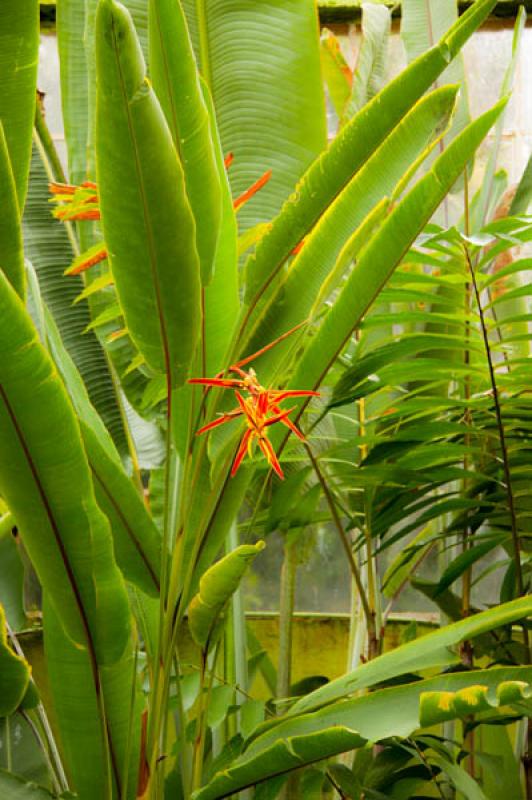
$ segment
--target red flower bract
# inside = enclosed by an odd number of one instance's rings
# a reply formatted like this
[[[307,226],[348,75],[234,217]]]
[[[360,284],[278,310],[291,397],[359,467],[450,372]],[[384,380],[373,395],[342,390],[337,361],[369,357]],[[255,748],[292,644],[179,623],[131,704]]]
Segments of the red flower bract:
[[[253,445],[256,442],[269,464],[280,478],[285,477],[272,445],[268,438],[268,428],[277,423],[281,423],[290,429],[300,440],[304,441],[304,435],[288,417],[295,408],[283,409],[279,406],[284,400],[294,397],[319,396],[318,392],[306,390],[267,389],[261,386],[253,369],[246,372],[242,367],[296,330],[298,326],[264,348],[229,368],[228,372],[236,374],[238,378],[217,376],[213,378],[194,378],[187,381],[191,384],[204,385],[207,389],[213,387],[230,388],[234,390],[238,405],[235,409],[223,413],[196,431],[198,436],[238,417],[245,417],[247,428],[240,442],[231,470],[231,478],[236,474],[246,454],[252,455]],[[244,396],[241,392],[245,392],[248,396]]]

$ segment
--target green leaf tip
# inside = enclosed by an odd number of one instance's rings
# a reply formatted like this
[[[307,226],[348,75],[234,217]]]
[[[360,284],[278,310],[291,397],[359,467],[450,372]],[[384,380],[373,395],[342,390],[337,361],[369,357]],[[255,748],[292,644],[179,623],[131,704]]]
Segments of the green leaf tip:
[[[188,616],[189,627],[194,640],[202,649],[207,649],[212,640],[217,621],[225,606],[237,589],[249,565],[254,559],[265,547],[265,542],[261,540],[254,545],[241,545],[212,566],[205,572],[200,581],[199,591],[192,600],[189,607]]]

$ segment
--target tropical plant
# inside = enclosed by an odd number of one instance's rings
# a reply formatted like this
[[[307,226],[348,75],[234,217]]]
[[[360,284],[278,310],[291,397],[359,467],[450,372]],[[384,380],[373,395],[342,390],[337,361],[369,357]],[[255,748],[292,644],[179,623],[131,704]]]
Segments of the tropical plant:
[[[250,0],[202,3],[174,0],[58,0],[58,29],[68,161],[67,181],[34,97],[39,3],[28,2],[23,15],[11,0],[0,11],[4,56],[0,94],[0,167],[5,209],[0,228],[3,257],[0,279],[0,448],[1,541],[9,558],[22,547],[41,583],[47,686],[32,674],[15,630],[23,625],[18,572],[1,584],[7,620],[0,616],[0,701],[6,757],[0,778],[1,796],[105,798],[222,798],[256,786],[256,797],[275,797],[301,767],[299,797],[319,796],[330,786],[342,796],[377,797],[411,792],[455,789],[469,797],[488,797],[490,783],[461,762],[474,760],[474,726],[491,727],[509,765],[513,756],[507,726],[526,720],[530,710],[525,541],[527,458],[515,445],[527,441],[527,410],[512,354],[498,375],[489,336],[507,345],[503,326],[516,315],[508,304],[526,294],[520,286],[498,296],[506,321],[486,324],[497,297],[487,303],[482,292],[527,268],[518,261],[494,274],[484,271],[509,244],[526,239],[531,228],[523,218],[495,222],[474,239],[469,228],[423,232],[503,111],[506,100],[453,132],[453,138],[432,157],[453,119],[458,85],[432,86],[494,6],[494,0],[480,0],[382,90],[357,94],[338,136],[327,146],[316,9],[305,0],[283,0],[263,10]],[[274,506],[297,530],[318,512],[333,520],[345,550],[369,634],[361,662],[343,677],[290,699],[289,675],[280,676],[276,707],[250,694],[247,676],[255,668],[274,684],[270,662],[248,636],[238,588],[246,569],[265,547],[261,540],[240,542],[242,519],[253,534],[272,523]],[[494,546],[503,547],[507,576],[501,604],[476,614],[469,598],[465,618],[383,654],[371,540],[384,550],[391,527],[395,541],[417,530],[403,560],[391,568],[388,584],[404,583],[410,559],[460,530],[463,551],[448,566],[431,596],[449,599],[451,584]],[[320,444],[320,425],[332,432],[333,408],[371,395],[374,369],[391,365],[384,378],[386,404],[404,377],[403,355],[412,355],[404,397],[386,418],[376,404],[375,421],[358,418],[359,461]],[[379,303],[437,303],[448,309],[421,321],[409,307],[401,323],[441,325],[435,332],[406,329],[400,340],[361,347],[360,326],[390,325],[369,312],[379,294]],[[453,394],[439,393],[425,378],[450,352],[468,352],[466,367],[452,375]],[[36,769],[13,751],[12,725],[34,737],[41,760]],[[346,520],[360,532],[369,557],[361,564],[357,539],[348,539]],[[416,529],[443,513],[454,517],[438,532]],[[438,734],[451,720],[463,720],[463,737]],[[469,306],[457,314],[454,294],[465,286]],[[518,734],[513,787],[525,752]],[[406,263],[437,266],[439,274],[407,269]],[[357,752],[353,763],[338,763],[337,755]],[[195,664],[189,664],[187,637],[193,639]],[[425,499],[436,512],[424,519]],[[489,659],[474,665],[478,651]]]

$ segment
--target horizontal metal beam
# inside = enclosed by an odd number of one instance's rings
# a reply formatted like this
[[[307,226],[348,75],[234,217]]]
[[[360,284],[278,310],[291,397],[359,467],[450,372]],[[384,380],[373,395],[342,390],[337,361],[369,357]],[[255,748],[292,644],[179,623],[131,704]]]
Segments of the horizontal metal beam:
[[[324,24],[351,22],[360,19],[362,4],[365,0],[319,0],[320,21]],[[491,15],[492,18],[502,18],[515,17],[520,6],[524,6],[528,12],[532,12],[532,0],[499,0],[496,5]],[[388,7],[392,10],[393,16],[399,17],[401,13],[400,0],[372,0]],[[474,0],[459,0],[460,13],[464,11],[473,4]]]

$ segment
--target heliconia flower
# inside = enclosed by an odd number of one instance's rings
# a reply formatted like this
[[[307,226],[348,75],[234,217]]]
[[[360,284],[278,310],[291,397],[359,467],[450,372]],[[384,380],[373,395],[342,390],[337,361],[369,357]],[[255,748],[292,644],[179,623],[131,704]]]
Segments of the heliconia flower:
[[[69,268],[64,273],[65,275],[70,276],[78,275],[98,263],[104,260],[108,257],[108,252],[104,242],[100,242],[92,247],[88,250],[77,257]]]
[[[270,169],[265,172],[254,184],[241,195],[233,201],[233,209],[236,211],[252,198],[270,179],[273,171]]]
[[[262,393],[258,398],[251,397],[246,399],[238,391],[234,391],[242,413],[245,417],[248,427],[242,439],[231,469],[231,476],[235,476],[247,451],[251,457],[253,441],[256,440],[267,461],[282,480],[284,475],[272,446],[267,437],[267,428],[276,423],[285,419],[294,409],[284,410],[270,417],[267,416],[269,409],[267,402],[267,392]]]
[[[63,221],[100,220],[100,214],[99,199],[97,191],[97,185],[89,180],[78,186],[59,183],[52,183],[48,186],[52,195],[52,202],[59,204],[54,212],[54,216]]]
[[[230,167],[233,162],[234,158],[234,154],[231,152],[227,154],[227,155],[224,159],[224,165],[227,170]]]
[[[289,398],[319,396],[319,392],[310,390],[266,389],[259,382],[254,370],[245,371],[241,368],[268,350],[302,326],[298,325],[258,351],[231,366],[228,371],[237,374],[239,378],[231,378],[218,375],[213,378],[197,378],[189,379],[188,383],[195,385],[203,385],[208,389],[214,387],[233,389],[239,406],[231,411],[221,413],[218,418],[209,422],[197,431],[196,436],[206,433],[223,424],[239,417],[244,417],[248,426],[241,440],[231,468],[231,477],[235,476],[247,452],[252,457],[253,443],[256,442],[270,465],[282,480],[284,475],[272,445],[267,436],[267,429],[278,422],[284,425],[301,440],[305,440],[304,435],[288,417],[295,408],[282,409],[279,404]],[[241,392],[246,392],[248,396],[244,398]]]

